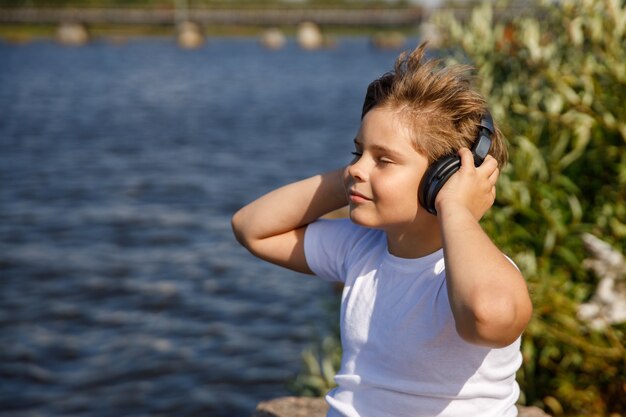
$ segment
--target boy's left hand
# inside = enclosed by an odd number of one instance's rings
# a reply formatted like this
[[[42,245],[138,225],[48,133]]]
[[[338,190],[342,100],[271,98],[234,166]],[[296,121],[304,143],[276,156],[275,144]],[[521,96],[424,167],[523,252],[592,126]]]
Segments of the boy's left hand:
[[[468,210],[478,222],[495,201],[496,191],[495,185],[499,175],[498,162],[489,154],[479,167],[475,167],[472,152],[467,148],[461,148],[458,153],[461,159],[461,168],[444,185],[436,197],[435,205],[438,213],[448,212],[455,210]]]

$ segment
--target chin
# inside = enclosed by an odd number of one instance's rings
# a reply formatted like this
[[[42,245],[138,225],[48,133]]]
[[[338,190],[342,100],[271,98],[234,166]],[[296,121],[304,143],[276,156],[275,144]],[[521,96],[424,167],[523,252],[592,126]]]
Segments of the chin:
[[[378,228],[379,226],[378,222],[374,221],[370,218],[364,213],[359,213],[358,209],[353,209],[351,208],[349,212],[349,217],[352,222],[360,226],[371,228]]]

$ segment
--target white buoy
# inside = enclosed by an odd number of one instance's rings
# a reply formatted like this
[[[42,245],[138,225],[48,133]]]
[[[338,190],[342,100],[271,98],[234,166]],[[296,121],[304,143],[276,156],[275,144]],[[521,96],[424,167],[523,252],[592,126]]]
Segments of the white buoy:
[[[72,46],[78,46],[86,44],[89,40],[89,35],[85,26],[79,23],[63,23],[57,28],[56,37],[57,41],[62,44]]]
[[[275,50],[280,49],[285,46],[286,42],[286,38],[283,33],[279,29],[275,28],[271,28],[263,32],[261,36],[260,43],[265,47],[269,49]]]
[[[298,30],[297,37],[298,43],[303,49],[312,50],[321,48],[323,45],[323,37],[319,26],[312,22],[303,22],[298,26]]]
[[[182,48],[189,49],[193,49],[198,47],[202,45],[204,41],[204,38],[201,31],[199,26],[192,22],[186,21],[179,24],[177,30],[177,39],[178,43]]]

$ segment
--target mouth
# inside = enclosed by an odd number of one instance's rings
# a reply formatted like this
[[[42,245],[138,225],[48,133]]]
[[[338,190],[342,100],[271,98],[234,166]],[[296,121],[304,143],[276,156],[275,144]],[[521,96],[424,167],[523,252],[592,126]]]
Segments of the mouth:
[[[349,189],[349,198],[351,202],[358,203],[367,201],[371,201],[372,200],[361,193],[353,189]]]

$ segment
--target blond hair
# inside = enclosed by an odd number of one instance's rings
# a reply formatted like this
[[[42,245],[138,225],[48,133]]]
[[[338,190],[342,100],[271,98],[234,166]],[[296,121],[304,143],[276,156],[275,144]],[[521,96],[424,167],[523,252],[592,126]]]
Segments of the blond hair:
[[[486,100],[472,88],[469,73],[472,68],[464,65],[453,65],[444,67],[439,59],[425,60],[426,44],[423,43],[410,53],[403,52],[396,60],[394,70],[384,75],[369,85],[363,107],[362,117],[374,107],[383,107],[396,111],[413,135],[413,144],[416,150],[426,156],[431,163],[444,156],[454,154],[462,147],[471,147],[477,136],[479,123],[483,115],[488,112]],[[492,136],[492,146],[489,152],[498,162],[501,167],[506,163],[508,156],[503,135],[495,125],[495,132]]]

